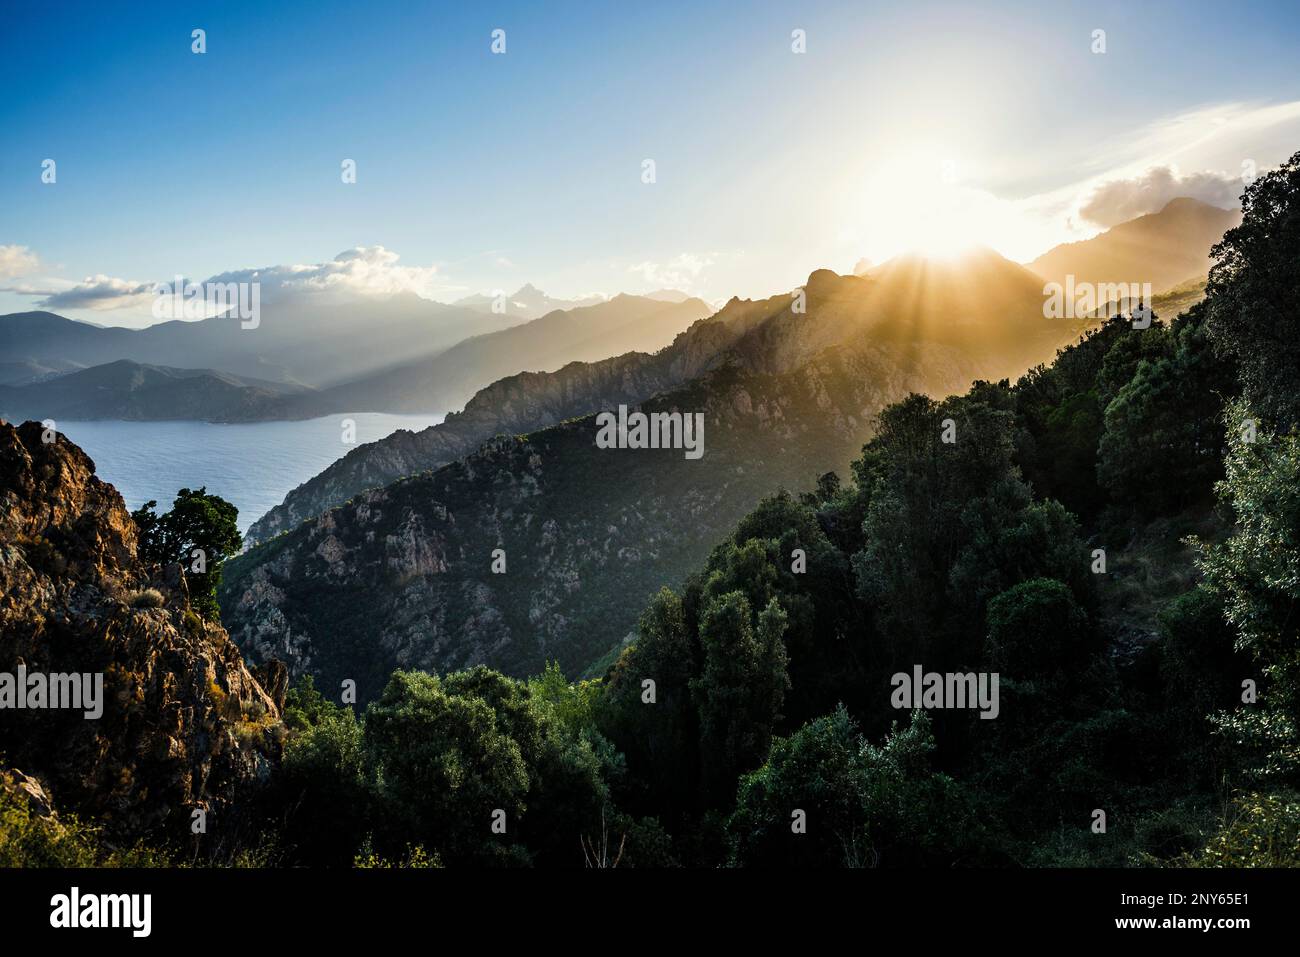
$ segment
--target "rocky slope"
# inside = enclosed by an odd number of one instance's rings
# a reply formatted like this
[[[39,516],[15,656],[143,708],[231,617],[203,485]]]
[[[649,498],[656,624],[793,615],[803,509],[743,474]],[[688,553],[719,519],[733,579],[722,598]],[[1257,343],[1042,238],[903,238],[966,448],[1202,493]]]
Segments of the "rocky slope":
[[[870,347],[825,349],[790,373],[760,373],[731,364],[642,405],[646,411],[703,411],[705,419],[705,455],[689,461],[680,449],[600,449],[593,415],[520,437],[498,437],[455,464],[362,494],[228,564],[222,595],[223,618],[236,642],[252,657],[285,659],[295,673],[312,672],[326,689],[353,678],[363,699],[377,694],[392,668],[414,667],[443,671],[484,663],[514,674],[528,674],[555,658],[569,674],[584,670],[627,637],[649,595],[698,564],[741,516],[774,487],[809,488],[821,471],[844,468],[870,433],[873,416],[884,404],[918,388],[959,389],[972,378],[971,364],[950,347],[921,346],[905,359],[897,350]],[[505,551],[506,572],[493,573],[493,549]]]
[[[957,346],[972,376],[996,378],[1018,374],[1034,363],[1050,359],[1055,348],[1076,337],[1079,325],[1043,319],[1041,282],[1027,270],[988,252],[972,263],[944,265],[905,262],[875,278],[840,276],[827,270],[816,270],[802,289],[803,311],[796,311],[796,293],[756,301],[733,299],[715,315],[695,323],[664,349],[651,355],[632,353],[594,363],[572,363],[550,374],[526,373],[503,379],[477,393],[463,411],[420,433],[400,432],[379,442],[361,446],[289,494],[285,501],[254,523],[247,536],[249,543],[263,542],[367,490],[455,461],[496,435],[530,432],[622,403],[636,404],[728,364],[754,372],[782,373],[796,368],[830,346],[890,343],[905,365],[931,345]]]
[[[230,820],[235,802],[267,774],[278,755],[281,729],[278,718],[285,685],[283,666],[273,663],[254,675],[222,627],[203,621],[190,610],[185,579],[178,566],[146,568],[137,558],[136,530],[117,490],[95,477],[93,461],[61,435],[46,443],[39,423],[0,424],[0,672],[15,676],[20,665],[33,674],[103,674],[102,717],[88,720],[81,711],[39,709],[6,710],[0,723],[0,753],[3,763],[39,780],[60,809],[103,820],[114,836],[188,835],[193,809],[207,810],[210,835]]]

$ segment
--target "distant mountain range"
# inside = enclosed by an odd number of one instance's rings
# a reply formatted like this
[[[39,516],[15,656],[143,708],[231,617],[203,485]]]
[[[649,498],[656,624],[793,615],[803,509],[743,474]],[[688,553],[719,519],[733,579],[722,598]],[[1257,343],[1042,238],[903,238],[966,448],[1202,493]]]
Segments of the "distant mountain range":
[[[518,316],[498,316],[432,302],[409,293],[380,298],[303,293],[283,302],[264,301],[257,328],[242,328],[237,318],[217,317],[193,321],[169,320],[140,330],[90,325],[43,311],[0,316],[0,363],[31,362],[50,367],[59,362],[91,367],[123,359],[172,368],[214,368],[234,375],[321,388],[417,357],[433,355],[470,336],[506,328],[521,321]]]
[[[466,404],[478,390],[520,372],[556,372],[570,362],[594,362],[631,352],[654,352],[711,310],[678,290],[665,289],[643,295],[556,300],[529,284],[503,299],[477,294],[447,306],[407,293],[384,298],[309,293],[264,303],[258,327],[245,329],[233,318],[165,322],[140,330],[97,326],[41,311],[0,316],[0,414],[92,418],[253,420],[313,417],[338,412],[444,413]],[[899,257],[866,273],[880,284],[871,306],[894,320],[876,335],[912,337],[916,323],[930,324],[929,338],[987,354],[1014,368],[1037,348],[1036,338],[980,344],[991,311],[1041,316],[1043,282],[1150,282],[1161,313],[1179,312],[1203,295],[1208,250],[1241,215],[1183,197],[1087,241],[1060,245],[1022,268],[986,250],[972,255],[970,267],[956,273],[915,257]],[[1134,306],[1123,300],[1099,305],[1096,315]],[[470,442],[487,437],[474,428]],[[544,416],[529,427],[549,425]]]
[[[1014,377],[1052,356],[1094,322],[1044,318],[1044,281],[1073,274],[1077,282],[1148,282],[1171,290],[1155,300],[1159,309],[1180,308],[1202,296],[1208,251],[1238,215],[1187,200],[1080,244],[1062,246],[1025,267],[984,249],[953,262],[903,256],[854,277],[816,270],[800,291],[757,301],[734,299],[653,355],[633,354],[506,377],[483,389],[440,425],[359,447],[293,492],[249,531],[254,548],[230,564],[221,599],[230,634],[253,658],[281,658],[329,683],[353,676],[368,696],[397,665],[442,671],[482,663],[523,675],[554,659],[569,673],[586,669],[607,654],[609,638],[632,630],[635,612],[658,587],[676,582],[760,496],[778,484],[799,489],[825,470],[843,470],[871,432],[875,411],[911,390],[945,396],[977,379]],[[623,404],[646,411],[704,412],[706,453],[694,463],[675,450],[612,451],[597,446],[595,413]],[[510,569],[500,578],[489,570],[493,548],[505,549]]]
[[[511,294],[490,295],[484,294],[475,294],[453,301],[452,306],[468,308],[485,313],[492,313],[497,309],[503,314],[528,319],[535,319],[557,310],[566,311],[600,304],[608,301],[607,297],[598,294],[574,299],[562,299],[549,296],[531,284],[526,284]],[[682,302],[693,297],[687,293],[673,289],[661,289],[652,292],[640,294],[640,298],[653,299],[668,302]]]
[[[621,295],[597,304],[554,310],[543,316],[502,331],[472,337],[435,356],[385,369],[365,377],[281,404],[287,413],[317,415],[337,411],[368,411],[438,413],[460,408],[481,388],[503,377],[523,371],[548,372],[574,361],[593,361],[628,352],[657,350],[669,344],[676,335],[712,311],[706,303],[692,298],[674,302],[639,296]]]
[[[498,295],[475,294],[453,301],[452,306],[472,309],[481,313],[492,314],[498,307],[501,314],[523,319],[535,319],[557,310],[566,310],[599,304],[605,301],[605,296],[595,295],[572,300],[557,299],[548,295],[530,284],[526,284],[510,295]]]
[[[407,412],[438,413],[461,407],[478,389],[499,378],[524,370],[550,371],[572,361],[597,359],[632,351],[652,351],[662,347],[693,322],[708,315],[711,308],[696,298],[679,301],[621,295],[595,305],[553,311],[538,319],[465,339],[451,347],[413,362],[408,359],[328,388],[316,389],[291,381],[277,381],[211,369],[181,368],[123,359],[83,368],[70,359],[18,359],[5,364],[10,380],[21,384],[0,387],[0,416],[37,418],[242,421],[307,418],[338,412]],[[83,324],[44,312],[0,317],[0,339],[9,328],[11,340],[23,336],[23,330],[45,327],[48,339],[65,334],[72,355],[87,356]],[[141,333],[84,326],[91,333]],[[240,330],[235,326],[229,335],[255,336],[259,330]],[[57,366],[78,371],[60,375]]]
[[[307,514],[327,503],[339,506],[300,523],[284,508],[263,519],[250,537],[289,531],[227,564],[221,615],[235,641],[253,660],[277,658],[329,685],[351,677],[363,700],[376,694],[396,662],[440,672],[479,662],[522,675],[553,659],[569,674],[585,670],[631,629],[645,600],[662,585],[678,580],[772,485],[805,486],[821,471],[845,468],[872,430],[875,411],[912,390],[951,393],[996,364],[925,335],[909,338],[872,305],[877,283],[820,270],[808,279],[806,313],[793,313],[789,295],[756,302],[734,300],[716,316],[696,324],[662,352],[567,366],[558,373],[514,376],[477,395],[464,414],[440,427],[365,446],[290,497]],[[699,411],[705,415],[704,456],[692,462],[679,449],[624,451],[597,448],[594,410],[630,403],[646,411]],[[1042,358],[1051,357],[1059,328],[1037,337]],[[494,548],[504,548],[508,570],[501,576],[489,571]],[[1030,335],[1030,322],[1003,314],[996,321]],[[896,332],[882,345],[873,330]],[[393,473],[419,473],[394,483]],[[420,470],[442,457],[442,468]],[[528,422],[556,422],[539,430]]]
[[[35,419],[203,420],[238,421],[261,418],[271,413],[285,397],[305,393],[305,387],[256,379],[208,369],[180,369],[118,360],[19,387],[0,386],[0,417],[12,420]]]

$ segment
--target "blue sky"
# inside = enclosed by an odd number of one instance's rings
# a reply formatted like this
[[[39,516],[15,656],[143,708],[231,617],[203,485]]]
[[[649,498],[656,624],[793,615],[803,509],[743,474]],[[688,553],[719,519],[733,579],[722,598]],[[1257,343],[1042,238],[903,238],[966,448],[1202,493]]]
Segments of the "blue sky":
[[[523,3],[519,4],[313,3],[7,4],[0,44],[0,291],[0,312],[31,308],[94,277],[124,292],[63,313],[121,325],[145,322],[137,284],[262,267],[321,264],[360,246],[367,269],[356,281],[369,292],[401,287],[441,300],[530,282],[561,297],[676,286],[712,299],[768,295],[791,288],[819,265],[848,271],[861,256],[875,261],[940,234],[980,239],[1018,260],[1105,225],[1079,216],[1099,184],[1127,182],[1154,195],[1144,171],[1163,166],[1213,200],[1248,163],[1267,168],[1300,148],[1300,3]],[[357,161],[357,183],[340,182],[342,160]],[[494,28],[506,30],[506,54],[489,51]],[[207,53],[190,52],[194,28],[206,30]],[[41,183],[41,162],[57,162],[57,183]],[[807,53],[791,52],[794,29],[806,30]],[[1093,30],[1106,30],[1106,53],[1091,52]],[[656,183],[640,181],[646,158],[656,161]]]

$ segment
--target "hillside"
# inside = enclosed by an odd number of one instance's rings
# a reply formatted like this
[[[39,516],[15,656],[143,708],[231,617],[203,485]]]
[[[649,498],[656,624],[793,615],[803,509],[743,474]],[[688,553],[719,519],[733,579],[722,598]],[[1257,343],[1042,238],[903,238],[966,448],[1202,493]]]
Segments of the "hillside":
[[[773,485],[802,486],[821,471],[844,468],[870,432],[875,411],[913,389],[952,391],[971,379],[971,365],[949,347],[921,346],[906,360],[891,348],[829,348],[789,373],[759,373],[728,366],[641,405],[646,410],[700,410],[705,416],[705,456],[686,460],[681,450],[609,450],[595,447],[595,417],[590,415],[521,437],[496,439],[452,465],[363,494],[229,563],[222,595],[223,619],[240,646],[257,661],[273,655],[329,685],[353,677],[365,698],[377,694],[393,667],[418,667],[441,672],[483,663],[522,676],[555,659],[570,673],[586,669],[632,631],[638,609],[660,586],[677,581]],[[500,546],[507,553],[507,574],[491,573],[492,551]]]
[[[1064,284],[1071,274],[1076,283],[1150,283],[1153,293],[1160,293],[1193,277],[1202,276],[1209,272],[1209,249],[1242,219],[1239,211],[1222,209],[1185,197],[1172,200],[1159,211],[1120,224],[1091,239],[1057,246],[1027,264],[1029,269],[1044,280]]]
[[[158,421],[163,420],[244,421],[271,414],[287,395],[304,393],[303,388],[206,369],[177,369],[120,360],[19,387],[0,387],[0,416],[13,420],[28,418],[42,421],[46,419],[98,420],[103,419]]]
[[[55,377],[85,367],[79,363],[59,360],[20,359],[12,361],[0,362],[0,386],[21,386]]]

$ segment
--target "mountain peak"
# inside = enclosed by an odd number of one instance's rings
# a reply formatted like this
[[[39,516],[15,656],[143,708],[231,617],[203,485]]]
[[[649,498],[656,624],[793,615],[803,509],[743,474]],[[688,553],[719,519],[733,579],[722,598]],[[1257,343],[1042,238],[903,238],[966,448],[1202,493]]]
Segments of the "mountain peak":
[[[1171,199],[1159,210],[1158,215],[1191,211],[1209,211],[1220,214],[1232,212],[1221,207],[1210,204],[1196,198],[1183,196]]]

